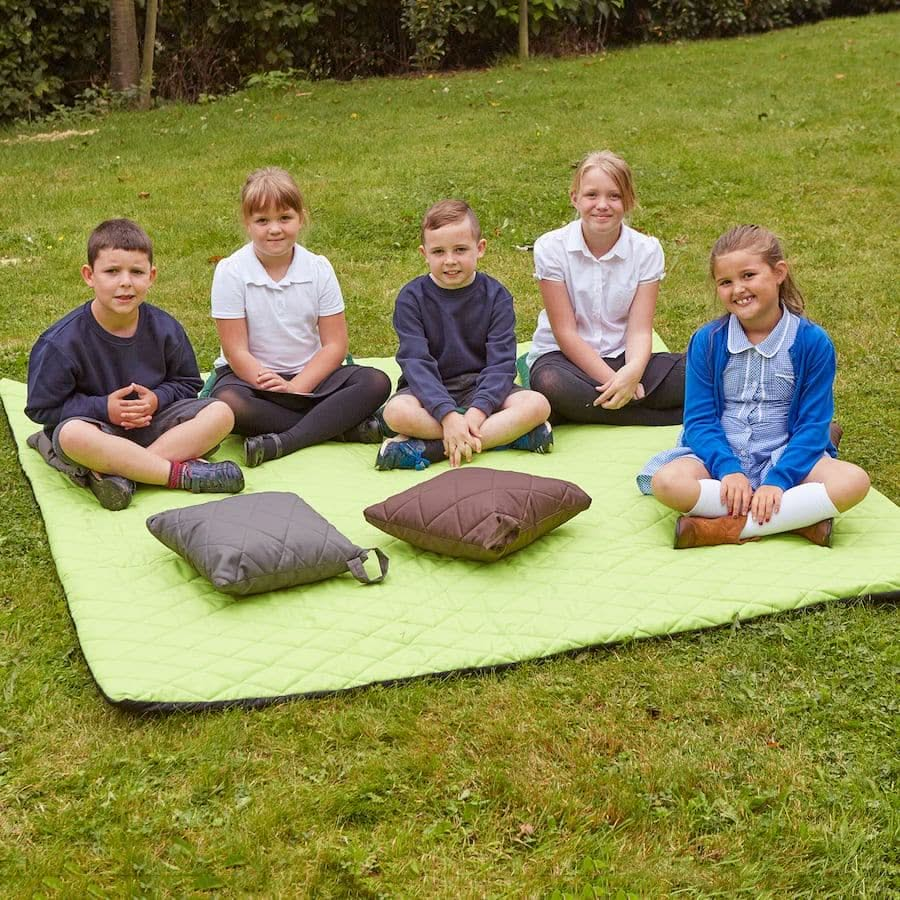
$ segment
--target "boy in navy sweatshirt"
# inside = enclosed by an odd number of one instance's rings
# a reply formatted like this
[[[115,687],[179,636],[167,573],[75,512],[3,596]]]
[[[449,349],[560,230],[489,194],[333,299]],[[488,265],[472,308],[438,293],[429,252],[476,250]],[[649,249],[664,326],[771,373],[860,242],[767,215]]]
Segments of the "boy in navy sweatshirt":
[[[135,482],[201,492],[238,493],[243,487],[243,474],[233,461],[210,463],[198,458],[218,444],[231,430],[234,416],[223,402],[196,398],[202,383],[192,347],[182,326],[165,311],[143,302],[156,277],[151,240],[139,226],[126,218],[102,222],[90,235],[82,278],[93,291],[94,298],[63,317],[40,336],[29,357],[26,414],[45,428],[28,441],[47,461],[79,484],[90,488],[105,509],[123,509],[131,502]]]
[[[388,401],[383,413],[386,425],[398,435],[383,442],[375,464],[378,469],[406,468],[421,469],[446,457],[454,468],[483,450],[509,448],[545,453],[552,449],[553,437],[547,418],[551,408],[542,394],[514,386],[516,345],[513,299],[500,282],[476,270],[486,246],[473,210],[464,201],[444,200],[428,209],[421,226],[422,243],[418,249],[429,266],[429,274],[414,279],[399,292],[392,321],[399,338],[397,359],[402,371],[398,392]]]

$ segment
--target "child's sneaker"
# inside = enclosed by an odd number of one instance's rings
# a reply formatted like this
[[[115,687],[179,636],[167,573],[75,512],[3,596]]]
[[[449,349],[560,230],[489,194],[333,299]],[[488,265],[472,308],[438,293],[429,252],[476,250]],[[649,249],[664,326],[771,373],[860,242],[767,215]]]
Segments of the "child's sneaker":
[[[168,487],[187,490],[193,493],[238,493],[244,488],[244,478],[240,467],[232,461],[226,461],[211,463],[197,458],[180,463],[173,462]]]
[[[402,469],[425,470],[430,464],[429,460],[424,457],[425,444],[421,440],[409,438],[399,440],[390,437],[383,442],[376,458],[375,468],[379,470]]]
[[[112,511],[119,511],[128,507],[134,494],[136,487],[134,482],[122,476],[92,473],[88,474],[88,486],[103,508]]]
[[[522,450],[542,454],[546,454],[552,452],[554,440],[550,423],[546,421],[507,445],[512,449]]]

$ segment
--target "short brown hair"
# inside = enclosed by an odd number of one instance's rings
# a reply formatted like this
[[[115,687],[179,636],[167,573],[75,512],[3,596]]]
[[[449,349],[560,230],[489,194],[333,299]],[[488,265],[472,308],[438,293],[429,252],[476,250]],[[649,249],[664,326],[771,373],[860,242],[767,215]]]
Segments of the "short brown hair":
[[[710,276],[715,280],[715,263],[719,257],[734,252],[741,251],[757,255],[772,269],[779,262],[783,261],[787,264],[781,245],[776,235],[767,229],[756,225],[740,225],[732,228],[717,239],[712,249],[710,257]],[[788,265],[787,273],[779,288],[779,300],[788,310],[797,315],[805,315],[805,299],[794,281]]]
[[[465,201],[450,199],[445,199],[434,204],[427,210],[421,224],[421,238],[424,244],[425,232],[435,230],[450,224],[458,222],[465,218],[469,221],[476,242],[481,240],[482,235],[480,223],[475,213]]]
[[[256,170],[248,176],[241,191],[241,209],[245,220],[257,212],[271,206],[281,209],[287,208],[295,210],[300,217],[302,223],[306,223],[308,216],[301,192],[293,177],[284,169],[270,166]]]
[[[571,192],[576,195],[579,193],[582,179],[586,171],[595,168],[599,169],[613,180],[621,193],[625,213],[631,212],[635,208],[637,201],[631,169],[625,160],[608,150],[590,152],[579,162],[573,177]]]
[[[99,224],[90,234],[87,245],[87,256],[88,264],[93,267],[97,257],[103,249],[116,249],[146,253],[151,266],[153,262],[153,246],[151,240],[145,231],[132,220],[122,218],[107,220]]]

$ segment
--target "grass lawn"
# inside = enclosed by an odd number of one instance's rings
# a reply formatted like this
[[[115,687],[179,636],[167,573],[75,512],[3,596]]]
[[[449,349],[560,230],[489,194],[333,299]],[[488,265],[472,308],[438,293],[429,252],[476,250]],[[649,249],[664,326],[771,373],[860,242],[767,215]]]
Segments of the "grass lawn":
[[[898,897],[898,669],[897,605],[857,601],[724,629],[585,652],[490,675],[433,679],[259,710],[138,719],[103,704],[78,650],[36,505],[5,426],[0,429],[3,513],[0,529],[0,896],[159,896],[472,897],[663,896]],[[396,347],[389,316],[398,287],[424,269],[415,250],[422,211],[441,196],[463,196],[476,208],[489,241],[483,268],[506,283],[516,297],[520,339],[529,339],[540,304],[525,244],[573,217],[566,197],[571,164],[587,150],[610,146],[631,161],[641,203],[633,224],[660,237],[668,258],[656,327],[674,350],[716,311],[706,273],[709,246],[732,223],[759,222],[783,235],[812,318],[826,326],[838,348],[837,415],[846,430],[841,454],[865,467],[881,492],[900,500],[896,224],[897,199],[896,56],[900,14],[840,20],[753,38],[626,49],[611,54],[448,75],[254,89],[207,105],[77,119],[0,133],[0,375],[24,380],[29,349],[40,330],[87,297],[78,274],[89,229],[103,218],[125,214],[139,220],[154,238],[160,275],[153,299],[182,319],[206,368],[218,347],[208,309],[212,261],[241,245],[236,194],[250,169],[276,163],[295,173],[313,213],[305,244],[331,258],[344,290],[355,355],[390,355]],[[56,141],[25,139],[53,129],[80,132]]]

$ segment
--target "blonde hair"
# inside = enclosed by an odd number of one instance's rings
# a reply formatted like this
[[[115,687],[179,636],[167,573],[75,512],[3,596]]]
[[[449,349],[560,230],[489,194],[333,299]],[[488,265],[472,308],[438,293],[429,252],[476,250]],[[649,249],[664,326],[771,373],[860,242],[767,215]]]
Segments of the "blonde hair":
[[[467,219],[471,227],[473,236],[476,242],[481,241],[482,233],[480,223],[475,213],[464,200],[445,199],[434,204],[427,210],[421,224],[421,239],[424,244],[425,232],[433,230]]]
[[[756,225],[739,225],[720,236],[713,246],[710,257],[710,276],[715,279],[715,264],[717,259],[726,254],[741,251],[757,255],[771,268],[783,260],[788,268],[784,279],[779,288],[779,299],[785,308],[797,315],[804,315],[805,307],[805,300],[794,280],[777,236],[769,230]]]
[[[241,208],[244,219],[248,219],[255,213],[272,206],[281,209],[289,208],[295,210],[300,217],[301,223],[306,224],[308,215],[300,189],[291,175],[285,169],[270,166],[256,170],[248,176],[241,191]]]
[[[631,169],[625,160],[609,150],[590,152],[581,160],[576,169],[572,180],[571,193],[577,196],[580,190],[583,177],[588,170],[596,168],[600,170],[614,181],[622,196],[623,205],[626,213],[630,212],[635,208],[637,201]]]

